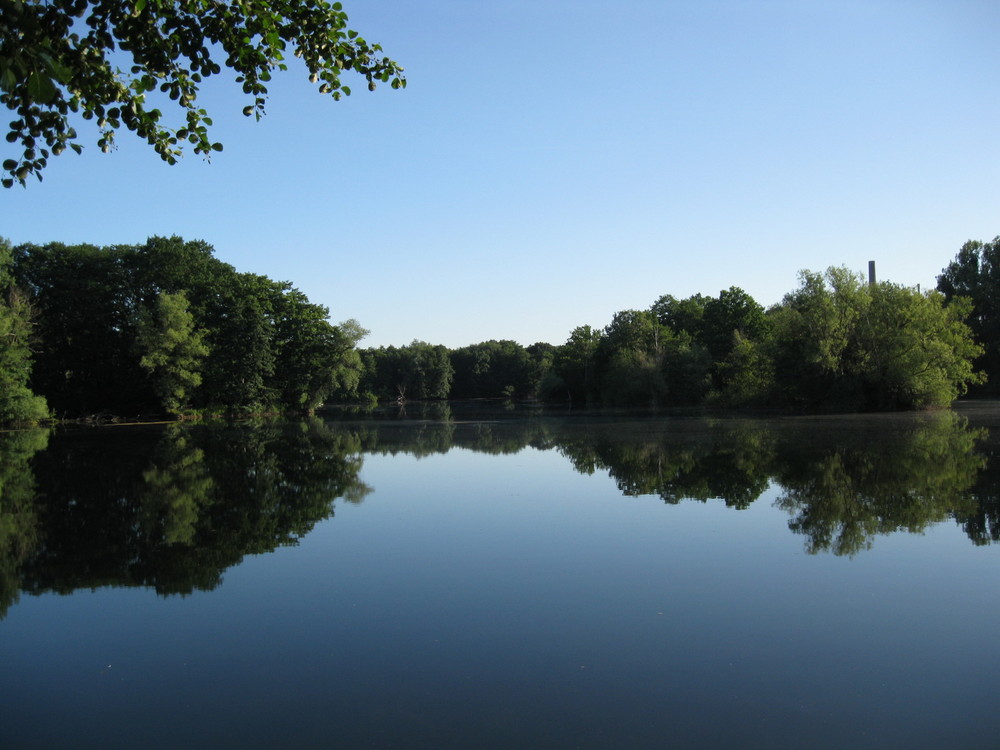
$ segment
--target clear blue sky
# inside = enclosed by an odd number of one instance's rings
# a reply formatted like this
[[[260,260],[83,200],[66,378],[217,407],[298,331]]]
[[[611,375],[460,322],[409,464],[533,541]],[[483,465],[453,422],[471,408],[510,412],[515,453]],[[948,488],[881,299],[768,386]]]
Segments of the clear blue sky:
[[[992,239],[1000,233],[1000,6],[995,0],[880,1],[536,0],[478,3],[461,0],[343,0],[353,26],[406,68],[407,90],[367,92],[363,84],[339,104],[317,93],[297,68],[274,77],[267,117],[258,124],[240,114],[246,100],[225,73],[203,88],[202,101],[215,119],[213,137],[226,145],[210,164],[191,154],[171,168],[130,132],[120,133],[118,151],[101,155],[94,131],[82,123],[87,150],[52,159],[43,182],[0,193],[0,235],[19,242],[138,243],[155,234],[205,240],[236,268],[288,281],[330,309],[333,322],[355,317],[372,332],[362,345],[400,345],[418,339],[455,347],[495,338],[561,344],[576,325],[605,326],[617,310],[646,308],[663,293],[684,297],[740,285],[766,307],[797,286],[797,271],[843,265],[861,272],[876,259],[879,278],[927,288],[966,239]]]

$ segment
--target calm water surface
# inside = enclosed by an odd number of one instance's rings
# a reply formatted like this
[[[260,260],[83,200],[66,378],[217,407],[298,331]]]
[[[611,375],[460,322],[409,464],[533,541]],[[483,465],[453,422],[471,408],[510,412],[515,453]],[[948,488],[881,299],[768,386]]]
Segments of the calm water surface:
[[[413,408],[395,415],[341,415],[302,423],[104,428],[0,434],[0,748],[998,748],[1000,688],[1000,545],[1000,409],[992,403],[939,414],[755,420]]]

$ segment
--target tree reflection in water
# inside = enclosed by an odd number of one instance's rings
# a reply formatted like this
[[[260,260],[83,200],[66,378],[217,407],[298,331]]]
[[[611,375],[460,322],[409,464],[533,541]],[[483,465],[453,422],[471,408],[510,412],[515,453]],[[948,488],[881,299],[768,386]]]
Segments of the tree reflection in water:
[[[35,444],[33,462],[20,434],[0,436],[5,476],[17,479],[4,482],[0,499],[0,547],[4,602],[10,603],[18,590],[34,594],[106,586],[146,585],[165,595],[216,587],[224,571],[249,554],[261,554],[294,543],[319,521],[332,515],[336,498],[359,503],[369,491],[357,477],[362,464],[358,438],[328,429],[320,419],[297,423],[261,423],[252,427],[223,425],[108,428],[96,433],[81,430],[63,431],[52,438],[48,451]]]
[[[0,433],[0,620],[5,615],[8,608],[17,601],[20,588],[19,572],[24,563],[34,552],[38,545],[37,491],[34,473],[30,464],[32,457],[47,447],[50,431],[45,428],[21,431]]]
[[[919,413],[772,419],[712,419],[583,417],[553,418],[455,420],[450,412],[441,419],[422,413],[408,420],[354,422],[366,427],[365,451],[426,455],[456,447],[491,453],[511,453],[529,446],[560,451],[581,474],[606,470],[624,496],[656,495],[666,502],[721,500],[734,509],[748,509],[773,483],[781,493],[774,504],[791,515],[789,529],[806,537],[806,551],[852,555],[870,547],[876,536],[897,531],[922,532],[930,525],[954,517],[977,545],[1000,539],[1000,462],[991,462],[990,432],[952,411]]]
[[[870,420],[850,431],[848,436],[828,435],[824,441],[787,440],[780,450],[781,460],[772,474],[784,491],[775,504],[793,515],[788,527],[807,537],[807,550],[812,553],[828,550],[840,555],[852,555],[871,546],[874,536],[899,531],[921,533],[931,525],[952,517],[959,518],[975,512],[976,500],[970,491],[987,462],[985,456],[976,451],[976,444],[987,436],[986,430],[969,428],[965,419],[950,411],[925,415],[893,430],[880,429],[880,420]]]
[[[952,516],[961,522],[975,542],[998,532],[997,492],[971,490],[982,479],[988,458],[975,447],[988,436],[984,428],[970,428],[966,419],[950,411],[924,414],[776,420],[705,420],[697,430],[690,425],[665,423],[661,431],[627,443],[599,433],[592,439],[579,439],[560,447],[580,472],[606,469],[625,495],[658,495],[666,502],[719,499],[737,510],[749,507],[774,481],[782,492],[774,504],[790,514],[789,529],[807,537],[806,551],[851,555],[870,547],[875,536],[901,530],[917,533]]]
[[[507,411],[461,419],[446,407],[408,406],[407,413],[384,419],[349,414],[334,421],[273,422],[233,425],[213,424],[0,433],[0,617],[22,591],[34,594],[106,586],[150,586],[162,595],[216,588],[225,570],[248,556],[292,544],[333,513],[336,499],[359,503],[370,491],[358,478],[365,453],[425,456],[458,447],[484,453],[515,453],[527,447],[560,451],[580,473],[607,472],[624,496],[657,496],[666,502],[722,500],[729,508],[746,509],[775,484],[775,506],[790,514],[789,529],[805,536],[807,551],[852,555],[870,547],[877,535],[898,531],[918,532],[953,517],[976,545],[1000,540],[1000,466],[991,433],[951,411],[927,414],[756,420],[548,416]]]

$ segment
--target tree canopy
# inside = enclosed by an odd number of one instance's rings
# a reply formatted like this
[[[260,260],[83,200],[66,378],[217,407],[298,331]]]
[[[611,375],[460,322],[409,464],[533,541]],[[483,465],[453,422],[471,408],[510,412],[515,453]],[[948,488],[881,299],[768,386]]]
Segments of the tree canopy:
[[[681,300],[665,294],[648,308],[618,311],[603,329],[577,326],[563,345],[492,340],[453,349],[417,340],[403,347],[355,348],[367,332],[354,319],[332,326],[325,306],[313,304],[290,284],[239,271],[215,258],[208,244],[154,236],[141,246],[0,245],[0,416],[0,422],[38,421],[52,409],[58,416],[214,413],[311,412],[327,401],[442,401],[448,399],[518,399],[601,404],[612,407],[766,407],[800,412],[873,411],[943,407],[985,381],[991,360],[982,351],[997,352],[996,315],[991,287],[996,241],[989,245],[969,244],[941,278],[942,291],[923,291],[887,282],[872,284],[846,267],[801,273],[801,286],[767,311],[739,286]]]
[[[802,412],[871,411],[944,407],[985,379],[975,363],[982,350],[965,321],[972,309],[964,297],[949,301],[939,291],[924,292],[888,282],[868,285],[860,274],[836,266],[823,273],[801,272],[801,286],[767,311],[740,287],[731,287],[712,297],[699,294],[683,300],[664,294],[646,310],[617,311],[604,329],[577,326],[564,344],[523,346],[514,341],[488,341],[452,350],[417,341],[406,347],[362,350],[364,369],[357,391],[369,401],[397,399],[537,398],[549,402],[582,402],[614,407],[765,407]]]
[[[69,149],[82,150],[73,123],[76,117],[96,121],[99,133],[97,145],[105,152],[113,148],[116,131],[124,127],[147,141],[166,163],[174,164],[186,145],[206,157],[223,146],[209,138],[210,116],[198,103],[199,85],[207,78],[229,67],[249,100],[242,112],[259,118],[264,114],[271,72],[286,69],[288,55],[300,58],[310,79],[322,93],[337,99],[352,92],[340,79],[346,70],[358,74],[372,91],[380,81],[394,88],[406,87],[401,67],[347,25],[349,19],[340,2],[321,0],[246,0],[231,4],[203,0],[0,0],[0,103],[15,114],[5,140],[22,148],[18,158],[4,159],[2,184],[8,188],[34,174],[39,178],[49,158]],[[159,107],[172,101],[182,112],[176,125],[167,125]]]
[[[996,237],[992,242],[967,241],[938,278],[937,288],[949,300],[960,297],[965,298],[971,302],[972,310],[968,323],[984,352],[977,362],[989,379],[985,387],[976,390],[994,396],[1000,393],[1000,237]]]
[[[949,302],[937,291],[924,293],[892,283],[864,284],[861,276],[842,268],[830,268],[824,276],[808,272],[802,273],[802,285],[770,313],[775,329],[767,349],[776,365],[775,400],[808,410],[886,410],[946,406],[984,378],[973,364],[982,351],[965,321],[971,309],[966,300],[956,299]]]
[[[34,394],[28,386],[33,363],[30,346],[32,331],[32,311],[30,301],[15,285],[12,274],[13,252],[8,242],[0,237],[0,424],[11,422],[35,422],[48,417],[48,408],[44,399]]]
[[[353,395],[360,377],[361,362],[354,346],[367,332],[353,319],[336,326],[328,322],[328,308],[312,303],[289,283],[239,271],[214,257],[212,247],[202,242],[153,236],[144,245],[108,247],[24,244],[13,248],[10,276],[17,293],[32,304],[34,351],[25,350],[16,367],[0,356],[0,379],[17,376],[61,416],[183,413],[190,410],[228,413],[311,412],[331,394]]]

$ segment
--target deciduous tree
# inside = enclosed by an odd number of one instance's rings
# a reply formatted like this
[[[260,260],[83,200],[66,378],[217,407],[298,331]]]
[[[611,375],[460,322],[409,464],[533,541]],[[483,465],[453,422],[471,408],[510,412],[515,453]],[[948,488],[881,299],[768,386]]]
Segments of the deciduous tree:
[[[155,392],[160,397],[163,408],[169,413],[178,414],[187,406],[191,393],[202,382],[201,371],[202,364],[209,351],[204,342],[206,332],[202,329],[196,329],[193,315],[188,311],[188,300],[182,291],[175,294],[165,293],[160,294],[153,309],[146,314],[140,322],[136,344],[141,354],[140,365],[152,374]]]
[[[352,92],[341,80],[346,71],[356,73],[372,91],[380,81],[397,88],[406,86],[401,67],[347,25],[349,20],[340,2],[321,0],[246,0],[230,3],[200,0],[0,0],[0,103],[14,114],[6,140],[21,149],[19,157],[4,160],[2,185],[23,184],[32,173],[40,177],[48,159],[70,148],[78,152],[82,149],[74,126],[75,116],[96,121],[99,134],[97,144],[104,152],[113,148],[116,131],[125,128],[147,141],[166,162],[174,164],[186,145],[206,157],[223,146],[209,138],[210,116],[198,103],[199,88],[204,79],[230,69],[247,97],[244,115],[263,116],[272,71],[286,69],[288,56],[300,57],[305,71],[321,93],[337,99]],[[159,107],[172,101],[180,110],[179,122],[168,126]]]
[[[32,380],[36,391],[46,396],[60,415],[98,414],[133,415],[165,407],[172,411],[185,407],[227,412],[311,411],[336,387],[351,393],[359,378],[360,362],[353,348],[365,331],[353,320],[336,327],[327,320],[327,308],[313,304],[288,283],[242,272],[212,257],[212,248],[201,242],[188,242],[175,238],[152,238],[142,246],[68,247],[56,243],[45,246],[23,245],[16,248],[14,269],[18,280],[38,308],[36,368]],[[194,390],[198,374],[202,383]]]
[[[568,400],[581,402],[596,397],[596,367],[594,358],[602,333],[586,324],[573,329],[565,343],[557,347],[553,360],[553,376],[549,378],[546,384],[546,395],[551,400]]]
[[[986,390],[993,395],[1000,393],[1000,236],[990,242],[970,241],[965,243],[956,256],[942,272],[938,279],[937,289],[949,300],[958,297],[966,297],[972,302],[972,309],[968,322],[976,339],[983,347],[984,351],[977,364],[988,376]]]
[[[36,422],[48,416],[48,408],[44,399],[34,394],[28,386],[33,362],[29,342],[32,330],[31,307],[27,296],[14,285],[11,273],[12,259],[12,249],[6,240],[0,239],[0,424],[14,422]]]
[[[958,297],[948,304],[939,292],[924,293],[885,281],[871,286],[847,269],[831,268],[824,278],[804,272],[802,286],[771,313],[773,328],[770,347],[776,366],[777,400],[807,409],[882,410],[945,406],[983,378],[972,364],[981,351],[965,322],[970,308],[968,300]]]

